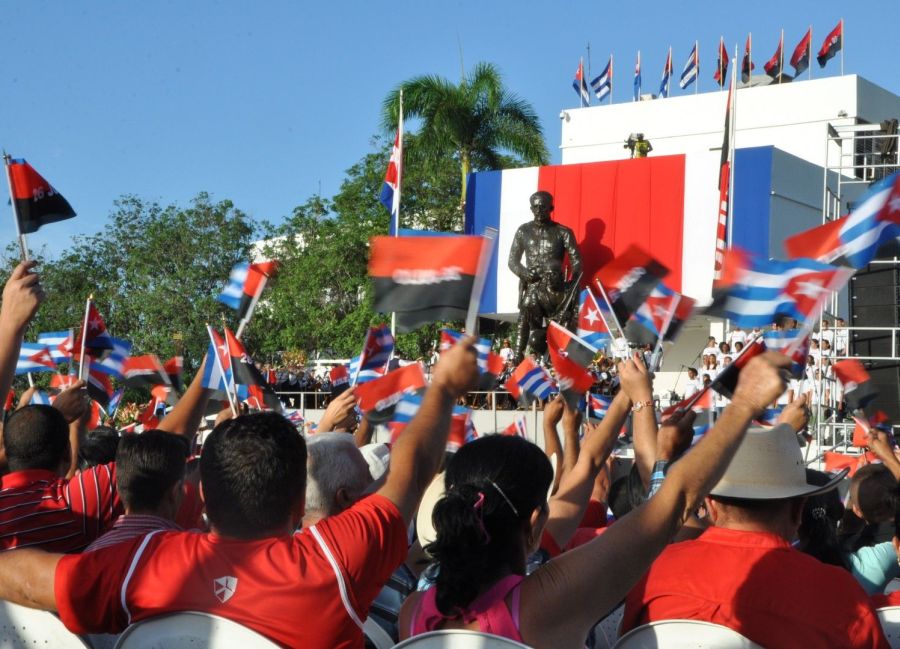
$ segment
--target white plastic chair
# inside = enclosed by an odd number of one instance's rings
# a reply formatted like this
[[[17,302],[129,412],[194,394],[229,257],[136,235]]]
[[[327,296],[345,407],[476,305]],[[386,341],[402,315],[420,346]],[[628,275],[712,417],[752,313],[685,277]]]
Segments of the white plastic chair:
[[[694,620],[665,620],[650,623],[636,628],[624,635],[615,646],[615,649],[763,649],[739,633],[727,627],[707,622]]]
[[[0,647],[7,648],[33,647],[38,645],[64,649],[84,649],[90,646],[79,637],[67,630],[61,620],[51,613],[21,606],[0,600]]]
[[[388,633],[375,621],[371,618],[367,618],[364,623],[363,632],[366,637],[376,649],[392,649],[395,645],[394,641]]]
[[[624,614],[624,604],[614,610],[596,625],[593,630],[594,641],[596,649],[612,649],[616,644],[619,635],[619,631]]]
[[[183,612],[153,618],[131,625],[119,637],[115,649],[157,649],[163,647],[167,649],[223,649],[237,647],[244,649],[272,649],[279,646],[263,636],[248,628],[230,620],[200,612]]]
[[[893,606],[877,609],[876,612],[880,623],[889,644],[892,649],[896,649],[900,648],[900,606]]]
[[[426,633],[412,637],[396,645],[394,649],[531,649],[526,645],[510,639],[494,635],[468,630],[441,630]]]

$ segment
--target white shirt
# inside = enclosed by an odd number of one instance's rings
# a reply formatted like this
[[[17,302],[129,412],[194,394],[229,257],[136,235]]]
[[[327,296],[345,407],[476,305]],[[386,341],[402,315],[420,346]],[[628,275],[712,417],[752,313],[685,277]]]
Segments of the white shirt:
[[[510,347],[504,347],[499,350],[499,356],[506,362],[512,358],[514,354],[514,350]]]
[[[736,343],[739,342],[746,345],[747,336],[747,332],[740,330],[735,330],[730,332],[729,339],[729,343],[733,350]]]
[[[687,398],[698,392],[702,390],[703,386],[702,381],[699,376],[693,380],[689,378],[686,384],[685,389],[685,398]]]

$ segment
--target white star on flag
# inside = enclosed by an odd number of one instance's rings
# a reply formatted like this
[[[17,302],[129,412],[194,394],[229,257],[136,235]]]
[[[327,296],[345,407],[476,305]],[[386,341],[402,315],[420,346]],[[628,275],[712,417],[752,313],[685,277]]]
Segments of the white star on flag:
[[[588,309],[588,313],[584,318],[592,325],[599,319],[599,315],[596,310]]]
[[[798,289],[796,292],[797,295],[801,295],[812,298],[815,298],[822,293],[828,291],[823,285],[822,280],[818,280],[811,280],[799,282],[797,283]]]

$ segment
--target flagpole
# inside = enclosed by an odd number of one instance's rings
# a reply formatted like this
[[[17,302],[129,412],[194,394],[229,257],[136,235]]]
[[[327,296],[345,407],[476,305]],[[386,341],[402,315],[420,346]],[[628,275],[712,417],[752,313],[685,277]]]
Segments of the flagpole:
[[[699,41],[695,39],[695,54],[696,70],[695,91],[695,95],[699,93],[700,73]]]
[[[28,383],[29,383],[29,387],[32,388],[34,387],[34,383],[32,373],[28,371],[27,375]]]
[[[810,25],[808,30],[809,38],[807,45],[808,71],[808,80],[811,80],[812,64],[812,26]]]
[[[625,339],[625,333],[614,311],[611,303],[600,281],[599,280],[595,282],[600,291],[601,295],[607,306],[610,314],[619,333],[622,338]]]
[[[642,89],[641,59],[640,54],[640,50],[638,50],[637,55],[638,86],[636,94],[633,97],[633,101],[639,101]]]
[[[478,268],[474,281],[469,304],[465,325],[465,330],[467,335],[477,335],[477,320],[478,310],[486,279],[486,274],[487,266],[493,254],[494,248],[498,233],[496,229],[487,226],[482,235],[484,241],[479,259]]]
[[[92,294],[90,294],[87,300],[84,320],[81,334],[82,338],[81,343],[80,356],[79,373],[78,375],[79,379],[83,379],[84,375],[83,371],[85,364],[85,356],[86,340],[88,328],[88,322],[90,307],[92,300]]]
[[[18,240],[22,261],[29,261],[29,253],[27,245],[26,235],[21,230],[21,226],[16,201],[10,167],[11,156],[4,152],[3,157],[7,176],[10,199],[16,226]]]
[[[229,387],[219,354],[217,345],[213,336],[213,331],[208,322],[206,326],[208,334],[214,353],[214,360],[221,376],[222,376],[222,382],[225,386],[225,390],[233,416],[237,417],[237,411]],[[227,347],[227,336],[226,338],[226,349]]]
[[[748,74],[747,87],[752,87],[753,64],[752,61],[752,32],[748,34]]]
[[[400,223],[401,193],[402,189],[403,161],[403,88],[401,87],[399,91],[399,105],[398,128],[398,162],[396,166],[397,172],[396,202],[397,208],[396,213],[396,222],[394,232],[395,237],[399,237]],[[391,333],[392,337],[396,337],[396,312],[392,311],[391,316]],[[391,219],[395,218],[391,213]]]
[[[612,103],[613,81],[614,74],[613,76],[613,54],[610,54],[609,65],[609,105],[613,104]]]
[[[779,50],[779,78],[778,83],[781,84],[782,83],[784,63],[784,30],[782,27],[781,32]]]
[[[663,321],[659,337],[653,353],[651,359],[656,358],[657,354],[661,353],[665,335],[674,317],[681,299],[681,294],[675,296],[672,307],[667,315],[666,319]],[[656,371],[656,367],[650,367],[651,371]]]
[[[260,286],[251,300],[251,302],[245,315],[241,320],[235,335],[235,336],[239,341],[246,326],[251,318],[268,280],[268,276],[263,275]]]
[[[586,46],[587,56],[587,80],[591,80],[591,46],[589,41]]]
[[[845,42],[844,25],[844,21],[842,17],[840,20],[841,47],[841,76],[845,75],[844,74],[844,56]]]

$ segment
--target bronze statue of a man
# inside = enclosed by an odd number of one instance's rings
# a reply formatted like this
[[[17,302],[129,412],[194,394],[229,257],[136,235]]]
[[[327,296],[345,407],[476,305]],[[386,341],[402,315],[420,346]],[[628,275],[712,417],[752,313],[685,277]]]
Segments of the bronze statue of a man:
[[[517,360],[521,361],[529,343],[534,353],[543,354],[546,348],[546,333],[544,319],[553,320],[571,329],[577,311],[577,294],[582,262],[573,230],[551,220],[551,213],[554,209],[552,196],[549,192],[539,191],[530,196],[530,204],[534,220],[520,226],[514,237],[508,262],[509,269],[519,277],[519,311],[516,353]],[[567,254],[573,280],[566,281],[562,265]],[[525,257],[525,266],[521,262],[523,252]]]

